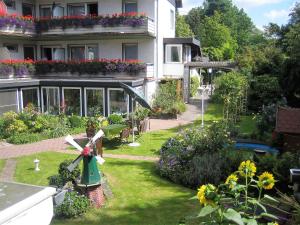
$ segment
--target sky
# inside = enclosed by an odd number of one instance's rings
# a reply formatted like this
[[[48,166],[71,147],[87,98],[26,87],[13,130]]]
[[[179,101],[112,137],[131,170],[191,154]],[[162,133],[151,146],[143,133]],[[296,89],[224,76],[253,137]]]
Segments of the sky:
[[[233,3],[239,7],[244,9],[246,13],[247,13],[254,23],[259,29],[263,29],[263,26],[269,24],[269,22],[277,23],[279,25],[286,24],[289,18],[289,14],[294,5],[297,0],[233,0]],[[202,5],[203,0],[183,0],[183,8],[178,11],[182,14],[187,14],[189,10],[193,8],[193,7],[197,7]]]

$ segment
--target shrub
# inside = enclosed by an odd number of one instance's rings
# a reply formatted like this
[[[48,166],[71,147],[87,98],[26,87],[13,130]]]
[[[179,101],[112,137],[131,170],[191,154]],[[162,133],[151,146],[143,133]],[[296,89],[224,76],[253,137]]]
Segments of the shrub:
[[[183,107],[184,101],[183,103],[181,94],[177,93],[177,83],[176,79],[171,81],[166,81],[165,83],[161,83],[158,88],[154,97],[153,107],[160,113],[163,114],[169,114],[176,115],[177,113],[185,111],[185,108]]]
[[[5,133],[7,134],[14,135],[14,134],[26,132],[28,129],[28,128],[22,120],[21,120],[15,119],[17,120],[13,120],[5,129]]]
[[[48,136],[44,133],[29,133],[25,132],[27,133],[20,133],[9,136],[6,140],[10,143],[15,144],[23,144],[37,142],[48,138]]]
[[[61,164],[60,162],[58,173],[62,181],[63,185],[70,181],[73,182],[77,180],[79,178],[80,174],[81,170],[80,172],[79,166],[76,166],[74,170],[71,173],[67,168],[72,162],[72,160],[64,160]]]
[[[58,174],[54,175],[53,175],[49,177],[48,176],[48,181],[50,186],[63,187],[64,185],[63,181],[60,175]]]
[[[69,131],[68,126],[67,128],[64,124],[60,124],[58,125],[54,128],[49,131],[49,137],[51,138],[55,138],[63,136],[69,133]]]
[[[72,128],[85,127],[86,122],[84,118],[80,116],[74,115],[71,116],[67,119],[69,119],[70,127]]]
[[[194,77],[191,77],[190,90],[190,94],[192,97],[196,95],[197,94],[200,83],[199,77],[196,76],[192,76]]]
[[[233,171],[238,164],[243,160],[251,158],[251,155],[244,152],[236,152],[236,150],[232,150],[231,141],[227,136],[227,131],[223,129],[223,124],[215,123],[203,130],[195,128],[191,129],[186,129],[173,138],[170,138],[162,147],[160,153],[160,159],[158,165],[158,169],[160,174],[176,183],[179,183],[189,187],[195,188],[200,184],[206,182],[216,184],[225,178],[224,175]]]
[[[57,217],[66,218],[70,218],[77,217],[85,213],[88,209],[90,205],[90,202],[88,198],[83,195],[79,195],[79,194],[73,191],[71,191],[66,193],[63,203],[55,208],[55,214]]]
[[[110,114],[107,119],[108,119],[110,125],[111,124],[120,124],[124,123],[124,119],[123,119],[122,115],[118,114]]]
[[[49,118],[53,116],[43,115],[42,114],[37,116],[35,121],[34,122],[34,126],[33,128],[34,132],[40,132],[44,130],[46,130],[50,128],[50,125],[51,119]]]

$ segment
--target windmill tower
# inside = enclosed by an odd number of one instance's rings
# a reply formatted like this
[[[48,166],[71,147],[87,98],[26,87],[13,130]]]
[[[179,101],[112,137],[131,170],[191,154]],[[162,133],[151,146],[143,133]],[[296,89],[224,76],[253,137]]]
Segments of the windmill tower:
[[[80,151],[80,155],[67,167],[71,173],[79,163],[83,160],[83,168],[80,183],[76,185],[82,189],[83,189],[88,198],[91,200],[95,207],[100,207],[104,205],[105,199],[103,189],[101,185],[101,175],[97,165],[97,161],[101,165],[106,161],[102,157],[97,155],[96,144],[95,146],[97,140],[104,135],[103,130],[99,130],[93,138],[92,137],[83,149],[79,144],[75,142],[71,135],[69,135],[64,139],[73,146],[79,151]]]

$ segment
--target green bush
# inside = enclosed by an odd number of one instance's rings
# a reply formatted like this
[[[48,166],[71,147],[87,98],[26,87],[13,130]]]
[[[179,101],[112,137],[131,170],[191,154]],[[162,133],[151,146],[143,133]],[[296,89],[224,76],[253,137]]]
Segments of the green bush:
[[[17,120],[13,120],[12,123],[9,124],[5,129],[5,133],[7,134],[14,135],[14,134],[26,132],[28,129],[28,128],[25,123],[21,120],[15,119]]]
[[[200,83],[200,81],[199,77],[195,76],[193,76],[192,78],[191,76],[190,91],[190,96],[192,97],[196,95],[197,94]]]
[[[67,168],[72,162],[72,160],[64,160],[59,166],[58,173],[63,183],[63,185],[68,182],[70,181],[73,182],[77,180],[80,176],[81,171],[80,170],[79,166],[76,166],[74,170],[71,173]]]
[[[67,119],[69,119],[70,127],[72,128],[85,127],[86,122],[85,118],[80,116],[74,115],[71,116]]]
[[[58,174],[54,175],[53,175],[49,177],[48,176],[48,181],[50,186],[63,187],[64,185],[64,183],[61,176]]]
[[[72,218],[77,217],[84,214],[88,209],[90,205],[90,202],[88,198],[83,195],[79,195],[79,194],[73,191],[71,191],[66,193],[65,198],[62,204],[56,207],[54,211],[56,216],[62,218]]]
[[[160,159],[158,165],[159,174],[177,183],[183,184],[188,187],[196,188],[203,183],[209,183],[216,184],[225,179],[225,176],[234,171],[241,161],[251,158],[253,156],[245,152],[239,152],[233,150],[232,141],[228,136],[223,124],[219,123],[214,123],[209,127],[208,127],[203,130],[195,128],[191,129],[187,129],[181,132],[175,137],[168,140],[162,147],[160,153]]]
[[[153,106],[153,108],[157,110],[158,114],[170,114],[175,115],[179,113],[181,113],[186,110],[183,106],[184,103],[182,99],[181,92],[178,96],[177,89],[177,81],[175,80],[171,80],[160,84],[158,88],[154,97]]]
[[[108,119],[110,125],[111,124],[122,124],[124,123],[124,119],[123,119],[122,115],[118,114],[110,114],[107,119]]]
[[[17,133],[19,134],[14,134],[10,136],[6,139],[9,143],[16,144],[23,144],[37,142],[48,138],[47,134],[43,133]]]

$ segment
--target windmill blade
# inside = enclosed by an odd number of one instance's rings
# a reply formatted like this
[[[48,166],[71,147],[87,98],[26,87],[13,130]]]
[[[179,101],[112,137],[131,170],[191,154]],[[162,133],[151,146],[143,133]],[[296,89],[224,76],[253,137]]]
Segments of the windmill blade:
[[[74,147],[81,152],[82,150],[83,152],[83,149],[80,145],[76,143],[71,135],[67,135],[69,136],[66,136],[65,141],[69,143]]]
[[[94,144],[97,140],[98,139],[104,135],[104,132],[101,130],[99,130],[92,139],[88,142],[86,146],[88,147],[89,146],[92,144]]]
[[[97,161],[100,165],[103,165],[105,161],[102,157],[98,155],[98,156],[95,157]]]
[[[79,155],[67,168],[71,173],[80,162],[83,158],[83,156],[81,155]]]

